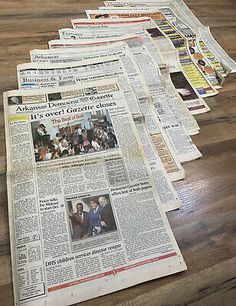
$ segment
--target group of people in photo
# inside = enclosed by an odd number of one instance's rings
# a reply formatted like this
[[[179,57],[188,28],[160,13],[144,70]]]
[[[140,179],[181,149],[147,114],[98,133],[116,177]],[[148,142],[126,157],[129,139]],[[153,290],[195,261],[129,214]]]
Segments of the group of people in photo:
[[[91,207],[89,211],[85,211],[83,203],[80,202],[76,204],[76,212],[73,212],[72,206],[69,209],[69,216],[72,236],[72,240],[77,240],[88,237],[103,234],[117,229],[111,205],[109,201],[107,196],[101,196],[90,199],[90,207]]]
[[[47,127],[43,123],[39,123],[35,130],[33,135],[35,155],[36,161],[40,161],[54,159],[82,154],[91,153],[96,151],[100,151],[110,149],[117,147],[117,139],[112,126],[105,116],[100,120],[97,118],[93,119],[88,117],[86,127],[79,124],[72,126],[66,125],[68,126],[60,128],[58,125],[58,131],[54,137],[47,131]]]

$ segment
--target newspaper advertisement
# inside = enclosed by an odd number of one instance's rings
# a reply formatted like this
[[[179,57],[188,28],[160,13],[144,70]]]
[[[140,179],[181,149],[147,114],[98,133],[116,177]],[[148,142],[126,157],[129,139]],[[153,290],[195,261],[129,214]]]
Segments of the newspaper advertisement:
[[[150,70],[146,77],[150,80],[149,75],[157,72],[152,72],[149,63],[155,61],[161,68],[164,63],[160,63],[155,52],[151,50],[156,48],[151,48],[153,41],[147,40],[142,30],[146,29],[151,36],[153,40],[157,42],[157,44],[160,48],[162,55],[162,61],[166,62],[166,50],[168,50],[168,58],[171,50],[172,50],[171,66],[176,65],[171,68],[170,72],[178,72],[182,79],[181,86],[185,85],[185,87],[179,87],[179,84],[171,81],[178,93],[184,92],[184,99],[183,94],[179,94],[181,99],[182,99],[192,114],[196,114],[209,111],[209,107],[197,91],[197,90],[193,88],[186,78],[184,73],[181,69],[178,54],[175,49],[170,40],[163,35],[157,28],[156,25],[152,19],[145,17],[141,18],[128,18],[116,20],[107,19],[89,20],[72,20],[73,27],[79,31],[75,32],[61,31],[60,34],[67,38],[72,38],[81,40],[86,39],[89,37],[97,37],[101,35],[106,35],[107,39],[110,32],[111,38],[113,35],[127,33],[136,33],[143,41],[142,51],[138,51],[138,55],[136,59],[142,66],[143,72]],[[134,55],[137,54],[133,51],[137,50],[137,45],[131,45]],[[142,65],[144,59],[145,59],[145,65]],[[151,67],[155,67],[154,62]],[[159,70],[157,75],[161,74]],[[174,95],[174,91],[172,90],[172,94]],[[192,94],[194,91],[196,94]],[[166,81],[168,81],[167,77]]]
[[[219,61],[223,63],[226,67],[229,67],[231,71],[229,72],[234,73],[236,72],[236,63],[224,50],[218,43],[214,38],[212,35],[209,27],[201,27],[203,28],[199,28],[199,33],[201,38],[210,51],[210,52],[214,54]]]
[[[212,66],[211,61],[206,56],[208,53],[203,54],[200,49],[198,44],[199,38],[187,25],[182,22],[170,8],[162,8],[160,10],[166,18],[178,31],[182,35],[186,38],[188,51],[192,60],[195,64],[202,72],[207,81],[210,83],[212,87],[217,89],[222,88],[222,84],[227,73],[226,69],[218,62],[217,69],[216,71],[214,66]]]
[[[224,66],[229,68],[231,73],[232,73],[236,72],[236,63],[223,49],[218,43],[212,35],[210,31],[210,28],[202,24],[198,19],[188,7],[182,0],[175,0],[177,1],[172,1],[177,9],[181,14],[181,18],[192,28],[193,28],[195,32],[199,34],[201,38],[204,42],[209,50],[217,59],[220,63],[224,64]]]
[[[93,19],[103,15],[107,15],[107,18],[118,17],[122,18],[129,17],[138,17],[147,16],[153,18],[159,30],[169,37],[175,47],[179,52],[179,57],[181,66],[188,79],[194,88],[196,88],[200,95],[204,97],[211,96],[217,94],[217,90],[213,88],[202,72],[195,64],[192,60],[187,46],[187,41],[171,24],[160,11],[145,10],[139,9],[141,10],[136,9],[130,10],[127,9],[113,10],[110,8],[106,8],[98,11],[94,10],[87,10],[86,12],[88,17]]]
[[[132,116],[125,102],[125,97],[116,80],[89,82],[59,89],[21,90],[12,91],[4,93],[4,102],[6,129],[9,211],[14,291],[15,299],[17,304],[36,306],[46,305],[53,306],[60,300],[60,305],[68,305],[119,290],[149,280],[185,270],[186,266],[173,235],[166,217],[160,206],[159,197],[152,178],[150,167],[142,148]],[[83,143],[80,136],[86,132]],[[103,141],[104,132],[108,137]]]

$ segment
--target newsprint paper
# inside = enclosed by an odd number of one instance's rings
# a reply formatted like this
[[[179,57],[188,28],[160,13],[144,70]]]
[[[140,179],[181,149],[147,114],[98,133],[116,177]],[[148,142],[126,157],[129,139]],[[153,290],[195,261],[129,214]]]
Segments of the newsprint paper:
[[[13,278],[16,305],[46,306],[67,305],[89,299],[128,287],[146,281],[185,270],[186,266],[175,240],[164,212],[160,207],[160,200],[152,178],[150,166],[142,148],[132,115],[127,106],[126,98],[116,79],[112,79],[105,81],[90,82],[55,89],[25,90],[8,91],[4,95],[7,154],[7,174]]]

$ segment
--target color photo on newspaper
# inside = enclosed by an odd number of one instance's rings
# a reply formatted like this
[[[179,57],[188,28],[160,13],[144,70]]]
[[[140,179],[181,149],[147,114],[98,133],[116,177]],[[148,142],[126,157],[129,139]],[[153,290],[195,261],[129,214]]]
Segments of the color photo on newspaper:
[[[31,128],[33,139],[35,158],[36,162],[38,162],[78,155],[85,154],[114,149],[118,147],[117,138],[114,131],[108,110],[104,110],[100,111],[79,113],[70,116],[53,119],[49,118],[31,122]]]
[[[89,197],[85,197],[72,200],[67,202],[68,206],[69,222],[72,241],[74,241],[91,237],[104,234],[108,232],[113,231],[117,229],[115,220],[112,208],[108,194],[101,194],[101,195]]]

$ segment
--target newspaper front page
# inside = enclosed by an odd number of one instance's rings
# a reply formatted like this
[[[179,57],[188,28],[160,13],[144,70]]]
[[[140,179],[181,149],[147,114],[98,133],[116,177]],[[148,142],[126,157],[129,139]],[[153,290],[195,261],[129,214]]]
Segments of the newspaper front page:
[[[45,305],[68,305],[119,290],[149,280],[185,270],[186,266],[176,243],[165,215],[160,206],[159,197],[152,179],[151,170],[142,148],[136,128],[123,93],[115,79],[55,89],[25,90],[8,91],[4,95],[7,154],[7,175],[14,291],[16,304],[36,306]],[[106,140],[102,143],[104,133],[108,134]],[[83,135],[84,142],[80,141]]]
[[[154,22],[151,18],[144,17],[140,18],[129,18],[114,20],[109,19],[87,20],[72,20],[73,27],[78,30],[69,36],[64,36],[68,38],[73,36],[74,39],[85,40],[90,36],[95,37],[106,35],[107,40],[109,35],[112,37],[114,35],[126,33],[134,33],[140,37],[143,41],[144,45],[138,53],[137,62],[139,62],[144,72],[150,70],[147,76],[156,72],[151,70],[149,63],[154,61],[161,67],[163,67],[163,61],[166,61],[166,53],[168,53],[172,50],[171,66],[175,65],[170,72],[176,72],[171,81],[178,93],[180,98],[184,101],[192,114],[196,114],[209,111],[209,107],[197,91],[190,84],[180,66],[178,53],[172,44],[170,40],[163,35],[161,35]],[[153,49],[153,40],[159,46],[162,54],[161,63],[159,60],[158,55],[155,51],[155,46]],[[146,39],[146,35],[143,35],[143,30],[146,29],[154,40]],[[135,51],[138,47],[134,45],[129,46]],[[146,65],[142,65],[144,57]],[[150,66],[155,68],[155,63]],[[173,90],[170,92],[174,95]],[[66,35],[65,30],[64,33]]]

